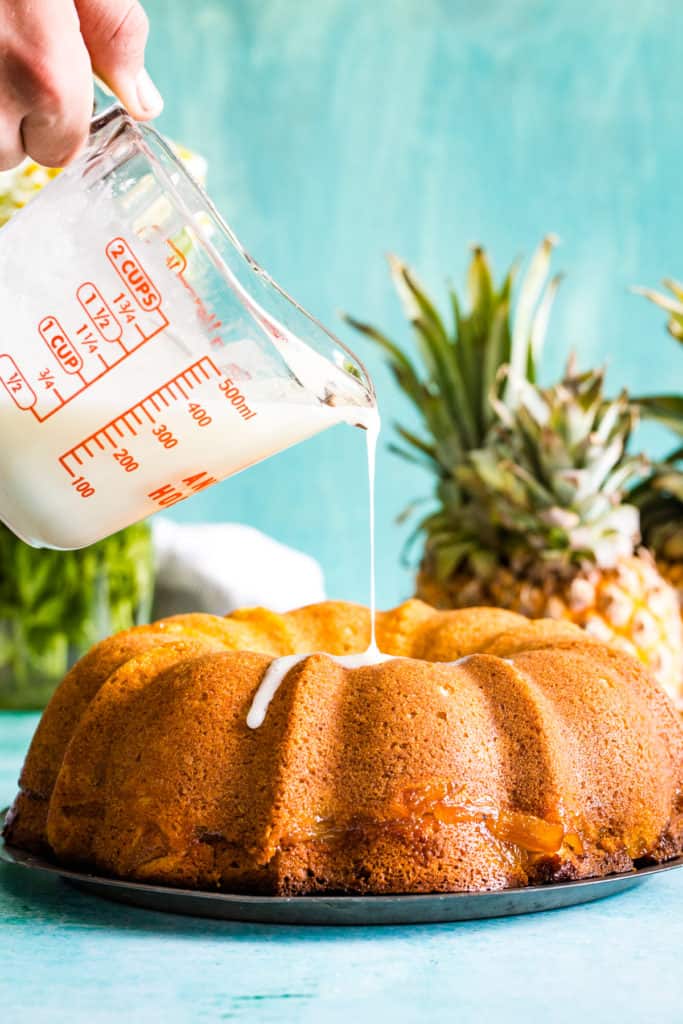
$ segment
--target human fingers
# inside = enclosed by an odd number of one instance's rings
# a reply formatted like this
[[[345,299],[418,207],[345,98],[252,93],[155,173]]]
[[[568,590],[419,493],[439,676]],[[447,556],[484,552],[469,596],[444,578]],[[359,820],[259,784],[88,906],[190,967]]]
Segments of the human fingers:
[[[0,15],[0,106],[2,113],[0,124],[0,165],[4,168],[16,165],[26,153],[39,162],[51,166],[61,166],[67,163],[82,146],[87,136],[92,108],[92,76],[89,58],[80,30],[73,0],[37,0],[31,5],[1,0]]]
[[[157,116],[163,108],[162,98],[145,68],[145,50],[149,29],[148,18],[141,4],[135,0],[76,0],[82,35],[91,58],[93,68],[119,98],[132,116],[139,120],[146,120]]]

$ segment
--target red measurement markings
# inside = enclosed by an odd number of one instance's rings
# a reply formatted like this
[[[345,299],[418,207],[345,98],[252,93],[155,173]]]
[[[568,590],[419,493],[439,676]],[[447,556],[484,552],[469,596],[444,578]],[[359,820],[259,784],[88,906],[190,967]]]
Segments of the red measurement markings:
[[[3,353],[0,357],[0,380],[18,408],[22,410],[32,409],[36,402],[36,395],[10,355]]]
[[[218,482],[218,478],[211,476],[207,471],[200,471],[182,479],[180,483],[169,483],[159,486],[146,495],[161,508],[167,508],[177,503],[187,497]]]
[[[109,361],[105,360],[99,352],[97,353],[102,369],[98,374],[89,378],[87,385],[82,376],[83,386],[63,399],[55,387],[52,394],[59,398],[59,403],[56,407],[45,412],[33,408],[33,414],[39,422],[43,422],[51,417],[67,404],[77,397],[87,388],[103,377],[135,351],[161,333],[168,325],[168,321],[161,310],[157,310],[155,315],[161,321],[150,333],[146,333],[136,321],[134,325],[141,339],[132,345],[126,345],[122,339],[118,343],[122,353],[116,358],[112,359],[108,355]],[[108,354],[113,350],[107,349]]]
[[[131,292],[141,309],[148,312],[158,309],[161,303],[161,295],[152,282],[133,253],[127,242],[122,237],[117,237],[108,243],[106,247],[107,256],[121,279]]]
[[[210,379],[210,375],[207,369],[207,365],[219,376],[220,372],[211,359],[207,357],[205,357],[189,368],[188,372],[191,374],[197,373],[203,375],[206,380]]]
[[[209,344],[214,347],[223,347],[225,343],[220,333],[223,324],[214,311],[207,307],[198,293],[184,275],[187,268],[187,258],[171,239],[167,237],[166,241],[172,253],[167,257],[166,264],[169,270],[175,273],[185,289],[190,293],[197,308],[197,312],[200,320],[205,326],[208,331],[215,332],[214,336],[209,340]]]
[[[224,396],[230,403],[244,420],[249,420],[258,414],[249,406],[244,395],[231,378],[227,377],[221,381],[219,387]]]
[[[162,407],[171,405],[164,393],[170,394],[174,398],[172,387],[182,385],[190,391],[213,376],[220,377],[220,372],[209,356],[205,356],[166,382],[132,406],[72,447],[59,458],[60,463],[70,476],[75,476],[75,471],[68,463],[73,460],[77,466],[82,466],[84,457],[92,458],[98,453],[92,450],[96,447],[101,451],[106,451],[105,441],[110,448],[120,448],[120,439],[128,434],[134,437],[138,436],[141,427],[149,425],[142,418],[142,413],[151,424],[156,424],[155,416],[148,410],[150,405],[155,413],[162,412]],[[161,451],[168,447],[162,442]]]
[[[97,288],[92,282],[84,282],[77,290],[77,297],[84,311],[96,329],[106,342],[116,342],[120,340],[122,335],[122,327]]]
[[[187,259],[185,255],[175,244],[169,237],[166,241],[171,251],[171,255],[168,256],[166,262],[167,266],[172,272],[176,273],[181,277],[187,268]]]
[[[55,386],[55,371],[49,368],[46,368],[38,372],[38,379],[43,386],[43,390],[52,390]]]
[[[56,318],[52,316],[47,316],[41,320],[38,326],[38,331],[48,347],[65,371],[70,374],[79,374],[83,367],[83,359]]]
[[[116,306],[119,316],[125,321],[126,325],[136,324],[137,320],[137,311],[131,300],[126,292],[122,292],[113,299]]]
[[[133,303],[127,291],[122,292],[113,299],[119,318],[124,322],[126,326],[133,327],[144,341],[149,340],[168,326],[169,322],[164,313],[160,308],[147,315],[155,318],[159,323],[151,333],[147,333],[147,325],[143,326],[139,323],[140,311]],[[119,341],[120,345],[125,348],[123,341]]]
[[[105,366],[109,365],[102,358],[99,352],[100,338],[96,335],[91,327],[87,323],[83,323],[76,331],[77,339],[82,348],[85,348],[90,355],[98,355]]]

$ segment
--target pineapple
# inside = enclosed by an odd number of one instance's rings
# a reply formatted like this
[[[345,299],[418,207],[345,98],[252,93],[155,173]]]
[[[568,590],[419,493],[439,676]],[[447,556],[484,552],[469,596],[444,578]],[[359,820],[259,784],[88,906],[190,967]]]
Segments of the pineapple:
[[[58,169],[50,169],[37,164],[28,157],[19,166],[13,169],[0,172],[0,226],[4,225],[16,211],[24,207],[40,190],[60,173]]]
[[[606,400],[602,372],[578,373],[571,363],[562,382],[542,390],[536,383],[536,369],[557,279],[545,286],[552,240],[543,242],[519,291],[514,319],[510,314],[513,274],[496,290],[481,250],[475,250],[470,270],[471,312],[464,316],[453,293],[454,327],[451,334],[407,267],[393,260],[393,269],[427,369],[422,376],[401,349],[374,328],[351,321],[384,348],[395,376],[423,416],[428,437],[398,427],[404,446],[397,450],[426,465],[436,475],[438,509],[421,521],[416,532],[424,535],[424,548],[417,582],[417,595],[439,608],[494,604],[534,617],[548,616],[577,623],[595,636],[632,653],[648,666],[673,697],[682,698],[683,638],[676,594],[657,570],[650,553],[640,549],[638,508],[623,501],[627,487],[644,474],[644,461],[625,452],[637,413],[625,393]]]
[[[630,497],[640,508],[643,538],[655,555],[659,571],[677,591],[683,616],[683,445],[678,445],[664,460],[654,467],[649,477],[637,486]],[[643,417],[659,423],[683,440],[683,395],[642,396],[636,399]],[[671,292],[670,296],[647,289],[636,289],[669,313],[668,330],[673,338],[683,344],[683,285],[667,279],[664,283]]]
[[[683,617],[683,448],[673,453],[662,463],[655,466],[651,474],[630,493],[630,498],[640,510],[642,535],[645,543],[655,556],[658,571],[677,592],[681,613]]]

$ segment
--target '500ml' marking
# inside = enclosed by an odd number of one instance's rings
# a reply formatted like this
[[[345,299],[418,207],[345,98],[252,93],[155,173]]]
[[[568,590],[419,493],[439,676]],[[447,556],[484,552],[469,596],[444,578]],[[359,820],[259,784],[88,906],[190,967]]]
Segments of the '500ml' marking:
[[[251,409],[247,403],[245,397],[231,378],[226,377],[220,382],[219,387],[225,397],[242,417],[244,420],[248,420],[257,415],[256,411]]]
[[[151,311],[159,308],[161,301],[161,295],[152,282],[133,253],[128,244],[123,238],[117,237],[109,242],[106,247],[107,256],[117,272],[132,293],[138,304],[145,311]]]
[[[38,328],[39,332],[49,348],[58,360],[63,369],[70,374],[78,373],[83,367],[83,360],[57,319],[52,316],[47,316],[40,321]]]

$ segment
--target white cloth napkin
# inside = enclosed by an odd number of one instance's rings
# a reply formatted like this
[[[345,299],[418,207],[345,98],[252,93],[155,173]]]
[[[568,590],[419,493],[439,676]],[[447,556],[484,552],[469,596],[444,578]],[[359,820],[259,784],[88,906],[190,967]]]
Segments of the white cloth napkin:
[[[237,608],[260,605],[275,611],[282,611],[323,600],[325,596],[323,570],[314,558],[280,543],[252,527],[230,523],[179,524],[162,516],[151,520],[156,566],[154,617],[197,611],[223,615]]]

